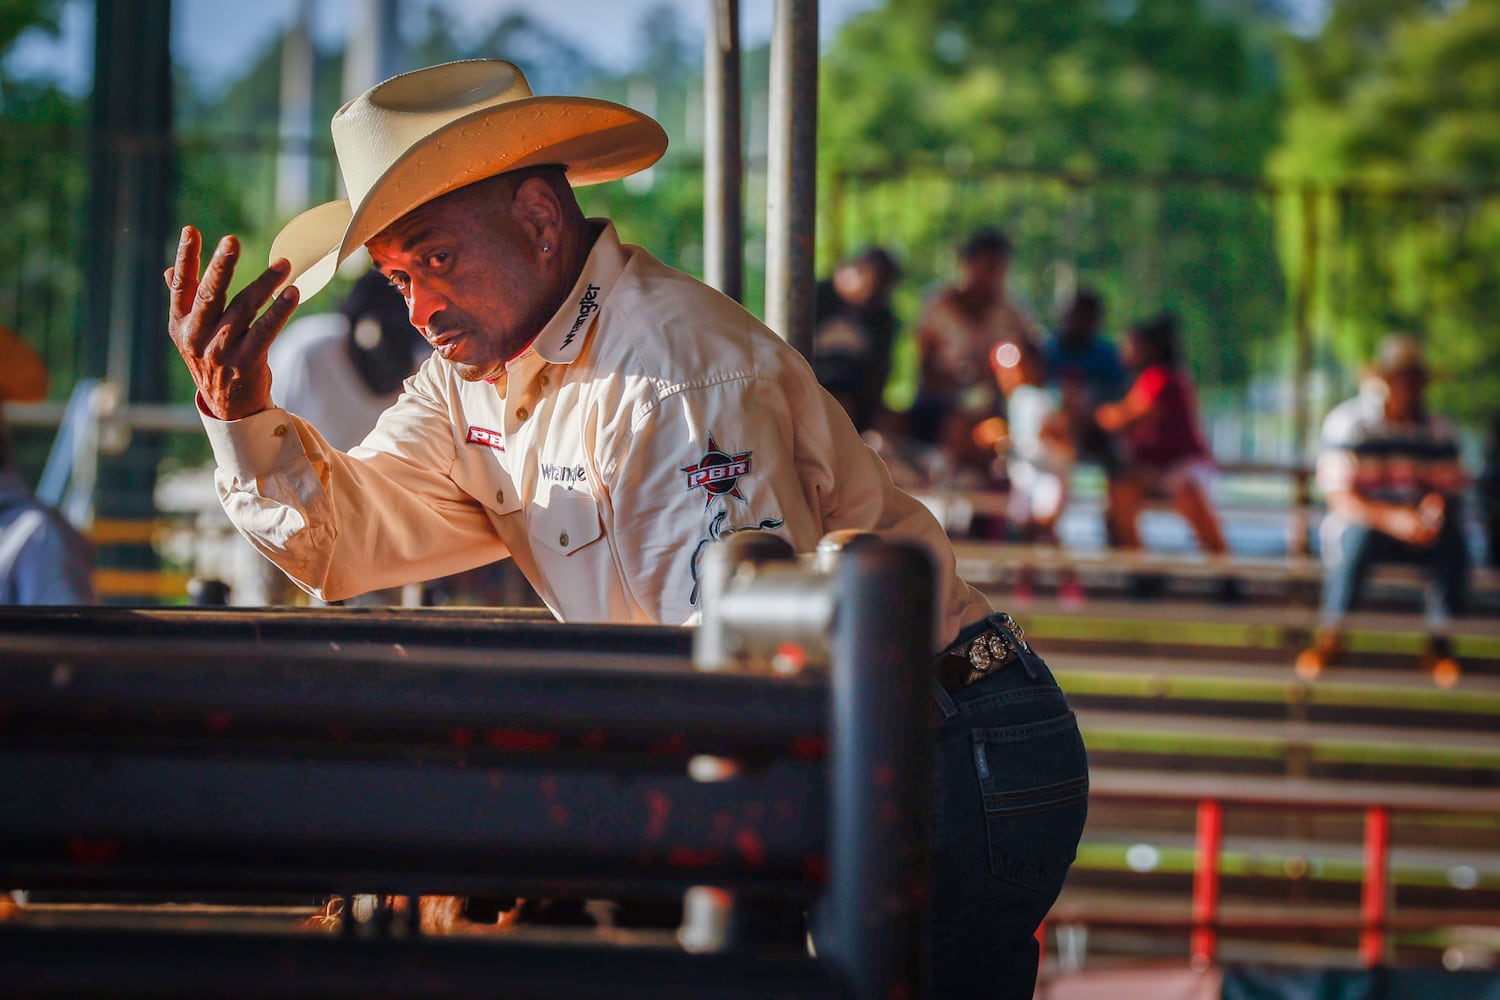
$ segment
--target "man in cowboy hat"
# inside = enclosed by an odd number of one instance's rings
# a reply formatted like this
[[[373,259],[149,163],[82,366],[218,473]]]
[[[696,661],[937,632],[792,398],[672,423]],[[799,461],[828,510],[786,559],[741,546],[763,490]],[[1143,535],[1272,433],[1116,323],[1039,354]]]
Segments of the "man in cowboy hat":
[[[864,529],[922,542],[932,553],[939,580],[940,775],[945,820],[968,824],[936,854],[934,954],[939,977],[954,995],[998,994],[1030,997],[1038,954],[1030,935],[1055,897],[1081,831],[1088,779],[1077,728],[1047,668],[984,598],[957,578],[951,546],[928,510],[900,491],[799,355],[731,300],[620,240],[610,222],[584,218],[571,187],[619,178],[653,164],[667,143],[656,122],[621,105],[580,98],[531,96],[521,72],[507,62],[476,60],[419,70],[384,82],[340,110],[332,122],[335,146],[350,198],[304,212],[277,237],[271,266],[231,300],[226,292],[240,249],[232,236],[220,242],[200,279],[198,233],[188,227],[169,272],[171,334],[198,387],[198,402],[219,466],[216,482],[226,511],[246,536],[305,589],[325,599],[450,574],[510,556],[561,620],[689,624],[697,621],[701,543],[748,526],[774,531],[805,553],[832,529]],[[265,352],[295,306],[361,244],[405,298],[411,320],[435,351],[360,446],[339,453],[303,420],[272,405]],[[1020,726],[1040,738],[992,748],[994,765],[976,777],[973,732]],[[986,818],[980,788],[1002,800],[1040,786],[1051,790],[1024,810]]]
[[[1420,342],[1408,335],[1389,335],[1378,345],[1368,377],[1357,396],[1336,406],[1325,419],[1317,468],[1317,479],[1327,498],[1329,510],[1320,529],[1322,557],[1325,566],[1323,619],[1312,646],[1300,655],[1295,668],[1304,677],[1313,677],[1343,657],[1342,622],[1360,599],[1370,568],[1378,562],[1408,562],[1424,567],[1439,596],[1429,612],[1429,636],[1419,662],[1440,686],[1451,686],[1461,673],[1446,636],[1450,618],[1466,611],[1470,559],[1462,528],[1461,497],[1466,481],[1454,427],[1445,419],[1428,411],[1424,396],[1429,375]]]

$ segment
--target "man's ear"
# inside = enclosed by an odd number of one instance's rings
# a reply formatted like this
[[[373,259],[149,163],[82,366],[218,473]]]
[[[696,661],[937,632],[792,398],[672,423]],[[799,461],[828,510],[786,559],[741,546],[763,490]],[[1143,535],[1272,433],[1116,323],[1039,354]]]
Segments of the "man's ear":
[[[537,248],[543,245],[558,246],[562,220],[562,209],[555,192],[542,177],[533,176],[525,179],[516,189],[511,208],[512,220],[518,233],[524,234]]]

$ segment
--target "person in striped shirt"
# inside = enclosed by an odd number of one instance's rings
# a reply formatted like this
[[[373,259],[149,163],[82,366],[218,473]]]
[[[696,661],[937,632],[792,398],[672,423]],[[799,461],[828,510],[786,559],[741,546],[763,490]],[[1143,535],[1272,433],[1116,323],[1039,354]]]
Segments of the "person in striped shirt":
[[[1429,375],[1420,342],[1406,334],[1394,334],[1380,342],[1373,361],[1373,373],[1356,397],[1335,406],[1324,421],[1316,478],[1327,499],[1328,511],[1321,529],[1322,558],[1325,566],[1322,620],[1313,645],[1298,658],[1297,671],[1305,677],[1316,676],[1322,668],[1337,662],[1342,651],[1342,620],[1359,602],[1372,565],[1382,562],[1404,562],[1422,566],[1432,583],[1427,612],[1429,637],[1421,661],[1442,687],[1456,682],[1460,670],[1447,637],[1448,621],[1466,612],[1470,556],[1463,533],[1461,499],[1466,483],[1455,430],[1446,419],[1429,411],[1424,397]]]

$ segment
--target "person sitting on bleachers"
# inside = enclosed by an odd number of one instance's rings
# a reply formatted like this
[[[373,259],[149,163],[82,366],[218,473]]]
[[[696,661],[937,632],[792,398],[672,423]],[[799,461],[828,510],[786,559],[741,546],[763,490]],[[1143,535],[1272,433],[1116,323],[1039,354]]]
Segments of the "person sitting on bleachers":
[[[1297,673],[1309,679],[1342,657],[1342,619],[1358,604],[1371,568],[1375,563],[1396,561],[1419,564],[1432,580],[1438,601],[1429,601],[1428,636],[1420,661],[1442,687],[1456,682],[1460,671],[1446,634],[1450,617],[1463,615],[1467,606],[1470,558],[1462,529],[1461,497],[1465,484],[1455,429],[1447,420],[1428,411],[1424,396],[1429,376],[1420,343],[1409,335],[1391,335],[1382,341],[1375,354],[1372,377],[1363,382],[1359,395],[1334,407],[1324,421],[1316,478],[1327,499],[1328,511],[1321,528],[1321,552],[1325,570],[1322,621],[1313,645],[1297,658]]]
[[[1003,407],[989,369],[989,354],[998,344],[1036,340],[1035,326],[1020,310],[1007,289],[1012,251],[1009,239],[998,230],[985,227],[969,238],[959,251],[960,275],[958,282],[936,294],[916,326],[919,382],[917,396],[907,413],[908,429],[915,440],[937,446],[946,467],[943,477],[957,476],[987,487],[991,482],[992,450],[974,438],[974,428],[1003,412]]]
[[[1109,505],[1114,514],[1115,531],[1121,547],[1129,551],[1141,548],[1138,518],[1146,497],[1163,494],[1190,526],[1201,549],[1212,556],[1225,556],[1229,550],[1209,495],[1216,467],[1199,427],[1195,394],[1180,361],[1178,320],[1165,313],[1131,327],[1124,353],[1137,376],[1123,400],[1098,407],[1094,416],[1102,429],[1121,436],[1128,463],[1123,473],[1110,481]],[[1153,596],[1162,588],[1159,578],[1141,577],[1133,581],[1132,590],[1139,596]],[[1220,581],[1218,598],[1228,601],[1239,599],[1237,580],[1228,576]]]
[[[1076,455],[1068,415],[1062,410],[1057,393],[1044,386],[1046,375],[1040,349],[1030,341],[999,343],[991,353],[991,364],[997,384],[1006,398],[1006,435],[1004,439],[1007,475],[1010,484],[1008,516],[1014,537],[1022,543],[1057,546],[1057,524],[1067,500],[1069,483]],[[1059,598],[1065,603],[1080,603],[1084,595],[1075,574],[1066,570],[1059,580]],[[1035,584],[1031,567],[1023,565],[1016,581],[1016,598],[1024,602],[1032,597]]]
[[[1062,409],[1067,415],[1079,464],[1095,464],[1104,474],[1106,482],[1113,482],[1123,471],[1117,440],[1098,425],[1094,412],[1101,405],[1118,401],[1129,386],[1128,374],[1118,348],[1102,331],[1105,312],[1104,300],[1098,292],[1084,287],[1077,291],[1059,319],[1056,329],[1043,346],[1047,385],[1059,393]],[[1115,518],[1107,497],[1103,515],[1106,538],[1111,546],[1116,546]]]
[[[904,272],[895,257],[881,246],[869,246],[853,258],[838,265],[831,277],[816,284],[814,307],[814,328],[811,361],[817,380],[839,401],[861,433],[871,429],[883,411],[882,396],[891,371],[891,354],[901,322],[892,305],[891,297]]]

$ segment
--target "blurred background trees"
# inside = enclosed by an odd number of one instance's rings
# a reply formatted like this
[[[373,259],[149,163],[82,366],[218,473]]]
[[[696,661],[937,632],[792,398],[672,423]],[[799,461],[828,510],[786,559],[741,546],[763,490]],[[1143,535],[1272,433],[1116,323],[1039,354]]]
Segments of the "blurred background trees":
[[[1500,2],[1489,0],[1437,3],[1420,0],[1341,0],[1317,36],[1286,39],[1281,63],[1287,97],[1283,140],[1269,166],[1269,175],[1291,181],[1315,180],[1330,192],[1320,206],[1319,232],[1324,254],[1316,297],[1329,352],[1346,364],[1365,356],[1384,330],[1405,329],[1424,337],[1437,370],[1445,376],[1432,387],[1437,406],[1468,421],[1483,419],[1500,407],[1500,193]]]
[[[874,0],[825,38],[820,101],[820,269],[871,241],[893,246],[908,267],[898,306],[909,324],[927,293],[953,273],[952,248],[978,225],[1002,225],[1015,240],[1014,290],[1043,324],[1080,284],[1105,292],[1111,331],[1160,308],[1183,315],[1191,361],[1211,409],[1230,414],[1253,404],[1264,412],[1265,434],[1244,426],[1214,443],[1230,457],[1306,458],[1305,442],[1289,441],[1286,401],[1298,330],[1311,338],[1313,413],[1349,388],[1370,345],[1391,327],[1425,335],[1440,373],[1438,403],[1474,424],[1500,399],[1499,273],[1500,0],[1078,0]],[[673,139],[665,160],[641,178],[580,192],[587,211],[614,216],[624,236],[688,271],[701,272],[701,36],[673,5],[643,6],[632,64],[605,63],[581,35],[564,35],[536,16],[508,12],[481,31],[462,27],[445,4],[402,5],[399,69],[473,55],[505,55],[524,65],[537,92],[582,93],[625,101],[657,115]],[[8,71],[6,55],[23,31],[55,30],[68,5],[58,0],[0,0],[0,239],[0,320],[44,347],[62,395],[80,372],[77,334],[88,97]],[[257,260],[287,215],[276,199],[285,40],[272,35],[237,77],[208,88],[185,66],[177,67],[178,218],[201,225],[210,239],[233,230]],[[312,125],[298,142],[308,153],[308,203],[337,194],[326,122],[341,101],[342,46],[312,45]],[[760,308],[765,51],[746,53],[748,306]],[[173,395],[186,402],[189,389],[173,364]],[[1280,454],[1264,454],[1264,439],[1282,441]],[[337,290],[307,307],[332,308]]]

